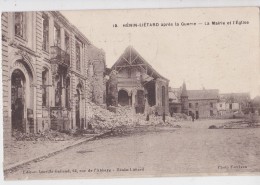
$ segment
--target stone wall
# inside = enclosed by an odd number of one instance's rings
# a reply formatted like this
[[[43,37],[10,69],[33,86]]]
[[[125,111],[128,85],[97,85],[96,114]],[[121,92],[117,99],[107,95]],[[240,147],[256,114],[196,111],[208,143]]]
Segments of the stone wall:
[[[10,141],[11,137],[11,123],[10,125],[11,119],[10,107],[9,96],[10,98],[9,91],[9,83],[10,79],[9,74],[9,68],[10,68],[8,60],[8,43],[9,39],[8,30],[8,13],[2,13],[1,18],[2,39],[2,80],[3,88],[2,86],[3,92],[3,127],[4,133],[3,132],[4,139],[5,143],[6,142]]]
[[[189,111],[192,111],[196,116],[196,112],[197,110],[199,114],[199,118],[207,118],[211,117],[216,116],[218,112],[217,111],[217,104],[218,100],[214,99],[215,100],[189,100],[189,104],[191,104],[191,108],[189,105]],[[213,115],[211,115],[210,111],[212,111]],[[211,107],[211,102],[213,105],[213,107]],[[197,107],[196,105],[197,103]]]

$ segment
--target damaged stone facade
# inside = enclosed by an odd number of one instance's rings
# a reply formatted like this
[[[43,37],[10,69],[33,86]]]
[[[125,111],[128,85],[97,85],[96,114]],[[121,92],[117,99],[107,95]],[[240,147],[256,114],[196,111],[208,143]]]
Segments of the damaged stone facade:
[[[71,24],[61,13],[55,11],[53,12],[22,12],[2,13],[2,55],[3,59],[2,63],[3,77],[3,98],[4,136],[7,141],[11,136],[12,130],[16,129],[22,132],[33,133],[46,130],[50,128],[60,130],[86,128],[91,114],[89,102],[93,101],[102,105],[105,101],[105,84],[104,80],[105,64],[105,53],[91,44],[88,39]]]
[[[231,114],[236,112],[239,113],[248,114],[250,111],[250,100],[251,102],[250,94],[248,93],[226,93],[224,94],[220,94],[220,100],[217,104],[217,108],[219,116],[220,115],[226,115]]]
[[[89,81],[92,87],[92,93],[91,91],[92,97],[92,101],[97,104],[100,105],[105,105],[106,103],[106,86],[105,71],[106,67],[105,58],[105,53],[104,51],[99,49],[92,45],[92,46],[89,47],[87,51],[88,55],[86,56],[88,57],[89,75],[88,74]]]
[[[155,71],[149,63],[145,61],[139,53],[131,46],[128,46],[125,51],[119,58],[111,68],[112,72],[112,81],[110,78],[109,91],[108,95],[114,100],[107,100],[115,103],[111,105],[118,106],[116,105],[125,106],[132,106],[135,110],[136,113],[144,113],[145,109],[145,104],[149,105],[153,111],[160,115],[169,113],[169,105],[168,90],[169,80],[160,75],[157,71]]]

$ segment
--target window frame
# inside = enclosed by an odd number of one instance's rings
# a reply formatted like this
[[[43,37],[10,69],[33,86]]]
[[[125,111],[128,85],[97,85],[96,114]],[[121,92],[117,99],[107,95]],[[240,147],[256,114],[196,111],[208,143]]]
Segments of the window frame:
[[[64,39],[64,43],[65,47],[64,45],[65,50],[69,55],[70,53],[71,48],[70,43],[70,36],[68,32],[66,31],[65,30]],[[68,38],[68,44],[67,46],[66,38]]]
[[[81,67],[82,55],[82,43],[80,41],[76,40],[75,45],[75,51],[76,65],[76,70],[80,72],[81,71]],[[77,48],[79,48],[79,57],[77,57]]]
[[[50,33],[49,18],[47,14],[43,13],[42,16],[42,31],[43,35],[42,33],[43,38],[42,43],[42,50],[46,52],[49,52],[50,50],[50,39],[49,35]],[[48,25],[47,35],[46,48],[44,48],[44,35],[45,31],[44,28],[44,21],[46,18]]]
[[[54,46],[56,46],[60,48],[61,48],[61,27],[56,23],[54,23],[53,30],[53,38]],[[56,32],[59,33],[59,37],[58,37],[57,36]],[[59,38],[60,39],[56,39],[58,38]]]
[[[232,103],[229,103],[229,109],[232,110],[233,108],[233,107]]]
[[[27,32],[26,21],[27,23],[26,17],[26,13],[24,12],[14,12],[14,33],[15,37],[25,40],[27,39]],[[19,24],[23,25],[22,26],[22,35],[17,34],[16,29],[16,23],[17,25],[16,18],[16,14],[21,14],[22,16],[22,18],[23,22]]]

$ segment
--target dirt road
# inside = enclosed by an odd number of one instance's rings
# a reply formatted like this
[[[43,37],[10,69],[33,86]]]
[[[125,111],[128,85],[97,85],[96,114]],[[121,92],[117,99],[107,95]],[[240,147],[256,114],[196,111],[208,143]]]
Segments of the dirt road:
[[[35,179],[58,178],[96,178],[116,176],[124,177],[129,175],[134,176],[151,176],[196,175],[209,173],[214,174],[219,173],[224,174],[229,173],[260,172],[260,128],[236,129],[207,129],[209,125],[213,124],[215,120],[190,123],[183,123],[182,128],[159,132],[148,132],[144,134],[137,134],[121,137],[114,137],[92,141],[70,149],[53,157],[26,166],[12,173],[5,174],[5,179]],[[190,127],[189,128],[189,124],[194,124]],[[215,122],[216,126],[219,123]]]

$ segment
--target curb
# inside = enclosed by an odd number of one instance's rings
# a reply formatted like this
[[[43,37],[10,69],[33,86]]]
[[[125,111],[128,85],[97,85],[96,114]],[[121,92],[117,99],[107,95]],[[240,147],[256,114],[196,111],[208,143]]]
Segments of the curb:
[[[91,141],[107,133],[101,133],[103,134],[99,134],[95,136],[93,136],[88,138],[80,139],[74,143],[71,144],[57,150],[51,152],[47,154],[37,157],[36,157],[22,161],[18,162],[14,164],[9,165],[5,167],[4,168],[4,173],[6,173],[14,171],[20,167],[21,167],[28,164],[32,162],[38,162],[48,158],[56,155],[64,151],[76,146],[80,145],[85,142]]]

